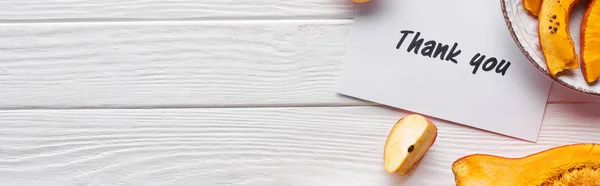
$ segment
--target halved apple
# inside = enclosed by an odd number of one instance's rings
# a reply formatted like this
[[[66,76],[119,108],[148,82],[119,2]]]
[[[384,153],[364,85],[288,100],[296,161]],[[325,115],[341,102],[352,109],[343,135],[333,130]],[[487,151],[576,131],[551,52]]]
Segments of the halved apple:
[[[581,28],[581,47],[582,69],[583,74],[587,82],[590,83],[594,82],[600,78],[600,4],[596,4],[597,0],[591,0],[589,4],[586,12],[582,21]]]
[[[386,172],[391,173],[396,173],[400,175],[404,175],[408,173],[417,166],[423,157],[433,144],[437,137],[437,127],[423,116],[415,114],[411,114],[402,118],[394,125],[389,134],[384,149],[384,164]]]

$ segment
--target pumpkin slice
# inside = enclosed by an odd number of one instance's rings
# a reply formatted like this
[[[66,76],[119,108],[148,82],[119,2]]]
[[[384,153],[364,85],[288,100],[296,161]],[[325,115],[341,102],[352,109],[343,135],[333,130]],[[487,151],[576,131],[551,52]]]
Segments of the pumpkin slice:
[[[510,186],[533,185],[537,186],[568,185],[573,185],[600,186],[600,144],[573,144],[553,148],[521,158],[509,158],[489,155],[477,154],[464,157],[459,159],[452,164],[452,168],[457,186]]]
[[[387,173],[395,173],[399,175],[404,175],[408,173],[417,166],[426,153],[436,140],[437,134],[437,127],[423,116],[415,114],[413,114],[402,118],[393,126],[388,136],[384,149],[384,167]]]
[[[575,49],[574,43],[570,35],[569,26],[570,15],[573,7],[577,2],[579,0],[543,0],[538,18],[538,30],[540,43],[543,55],[544,55],[549,72],[553,77],[557,77],[557,74],[567,69],[578,68],[578,56]]]
[[[542,0],[523,0],[523,5],[526,10],[532,15],[535,17],[537,17],[541,6]]]
[[[582,21],[581,28],[581,47],[582,69],[583,74],[585,78],[588,83],[592,83],[600,78],[600,3],[596,3],[596,0],[591,0],[586,12]]]

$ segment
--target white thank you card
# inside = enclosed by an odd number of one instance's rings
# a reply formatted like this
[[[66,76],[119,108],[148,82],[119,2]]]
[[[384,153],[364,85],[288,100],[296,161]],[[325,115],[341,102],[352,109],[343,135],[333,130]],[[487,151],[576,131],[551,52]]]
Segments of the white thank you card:
[[[368,3],[358,5],[357,10],[344,64],[339,92],[346,95],[438,118],[492,132],[529,141],[536,141],[542,120],[549,92],[551,81],[531,65],[519,49],[510,35],[502,14],[500,1],[466,0],[373,0]]]

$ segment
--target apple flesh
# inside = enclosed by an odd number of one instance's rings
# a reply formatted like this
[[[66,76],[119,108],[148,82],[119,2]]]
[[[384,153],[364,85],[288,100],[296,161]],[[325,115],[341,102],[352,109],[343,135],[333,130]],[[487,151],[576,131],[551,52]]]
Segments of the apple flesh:
[[[420,161],[436,140],[437,136],[437,127],[423,116],[415,114],[412,114],[404,117],[397,121],[391,130],[386,141],[384,151],[384,164],[386,172],[391,173],[395,173],[400,175],[404,175],[408,173],[417,166]]]

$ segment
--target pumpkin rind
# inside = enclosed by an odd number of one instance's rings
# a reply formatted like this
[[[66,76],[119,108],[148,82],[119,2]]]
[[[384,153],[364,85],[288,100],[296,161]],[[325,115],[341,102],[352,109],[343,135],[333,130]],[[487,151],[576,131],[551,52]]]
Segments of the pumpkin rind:
[[[574,144],[553,148],[524,157],[520,158],[509,158],[491,155],[477,154],[464,157],[459,159],[452,164],[452,170],[454,174],[457,186],[477,186],[481,185],[492,186],[534,185],[538,186],[551,185],[579,185],[579,183],[585,183],[590,186],[600,186],[600,144]]]
[[[578,56],[576,52],[574,43],[570,35],[569,26],[570,15],[574,5],[579,1],[577,0],[543,0],[542,3],[538,18],[538,30],[541,49],[544,55],[549,72],[552,77],[557,77],[557,74],[567,69],[578,68]]]
[[[581,44],[582,72],[587,82],[590,83],[594,82],[600,78],[600,3],[596,3],[596,0],[591,0],[589,4],[581,24]]]

